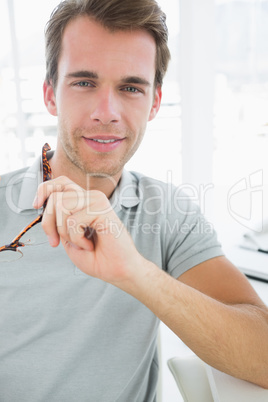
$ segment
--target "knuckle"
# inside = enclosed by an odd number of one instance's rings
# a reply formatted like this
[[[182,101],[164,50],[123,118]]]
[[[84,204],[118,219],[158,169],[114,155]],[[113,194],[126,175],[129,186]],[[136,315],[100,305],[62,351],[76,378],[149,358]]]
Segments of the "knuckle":
[[[66,176],[62,175],[58,177],[57,180],[59,183],[65,184],[70,182],[70,179]]]

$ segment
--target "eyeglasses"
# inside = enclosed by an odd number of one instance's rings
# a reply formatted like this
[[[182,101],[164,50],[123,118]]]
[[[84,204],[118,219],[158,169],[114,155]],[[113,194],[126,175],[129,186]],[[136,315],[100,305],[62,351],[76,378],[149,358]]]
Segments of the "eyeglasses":
[[[41,214],[30,223],[14,238],[10,244],[0,247],[0,262],[11,262],[21,258],[23,254],[20,248],[30,245],[35,245],[42,244],[47,241],[46,236],[43,231],[40,227],[36,225],[42,221],[43,214],[46,206],[46,201],[43,206],[43,210]],[[47,152],[52,148],[46,143],[42,149],[42,164],[43,178],[43,182],[47,181],[51,179],[51,168],[48,162],[47,157]]]

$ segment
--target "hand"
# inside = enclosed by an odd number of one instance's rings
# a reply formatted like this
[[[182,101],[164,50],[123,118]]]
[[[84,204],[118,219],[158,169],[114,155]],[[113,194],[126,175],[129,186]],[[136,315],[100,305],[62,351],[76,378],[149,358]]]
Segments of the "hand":
[[[49,239],[50,244],[55,248],[61,241],[69,257],[78,268],[87,274],[117,285],[120,282],[130,278],[136,271],[136,267],[141,265],[144,260],[137,250],[131,238],[123,224],[113,210],[108,199],[102,192],[94,190],[86,191],[66,177],[60,177],[41,184],[38,189],[34,207],[40,208],[47,198],[47,202],[42,221],[42,226]]]

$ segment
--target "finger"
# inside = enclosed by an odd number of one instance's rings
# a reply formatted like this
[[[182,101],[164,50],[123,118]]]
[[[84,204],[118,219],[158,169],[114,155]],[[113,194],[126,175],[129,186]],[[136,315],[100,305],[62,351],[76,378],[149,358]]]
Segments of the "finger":
[[[37,192],[35,198],[33,202],[33,207],[37,209],[42,207],[45,202],[50,196],[51,194],[56,192],[79,191],[83,190],[78,185],[71,181],[68,177],[62,176],[55,179],[45,182],[41,183],[38,187]]]
[[[82,251],[80,250],[92,252],[96,249],[96,243],[94,239],[94,241],[86,239],[85,237],[81,237],[79,242],[79,246],[73,242],[71,241],[66,241],[66,240],[61,238],[61,241],[67,252],[68,251],[69,253],[70,249],[71,249],[75,251]]]
[[[91,209],[89,214],[86,209],[78,211],[75,212],[67,218],[67,228],[69,236],[70,242],[74,244],[79,247],[83,248],[88,249],[88,247],[93,248],[97,248],[99,241],[103,242],[103,240],[107,241],[109,236],[115,237],[117,233],[114,229],[118,229],[119,223],[122,224],[113,211],[103,214],[98,211],[94,213]],[[86,245],[90,243],[89,247]]]
[[[53,246],[58,246],[61,236],[65,241],[69,241],[69,229],[67,226],[67,219],[71,216],[73,212],[80,208],[79,201],[84,198],[80,197],[77,198],[77,192],[56,192],[51,194],[48,199],[46,208],[44,212],[43,219],[43,228],[49,239],[50,244]]]
[[[76,246],[90,251],[94,248],[96,244],[95,240],[96,238],[96,234],[94,235],[95,231],[90,225],[90,221],[84,210],[80,212],[71,215],[67,218],[66,225],[68,233],[69,242]]]
[[[42,223],[42,227],[48,238],[48,240],[51,246],[54,247],[58,246],[60,241],[60,237],[58,231],[56,221],[57,221],[56,214],[55,205],[55,201],[56,200],[52,199],[56,197],[50,196],[47,202],[47,206],[43,214]]]
[[[60,238],[64,239],[66,241],[70,241],[69,233],[74,229],[73,224],[73,219],[68,220],[68,218],[78,211],[82,210],[86,210],[86,206],[84,194],[84,190],[78,188],[81,190],[79,191],[55,192],[50,195],[48,199],[46,208],[44,212],[43,219],[43,228],[49,239],[49,241],[52,246],[56,246],[59,244]]]
[[[74,245],[70,242],[65,242],[63,241],[62,243],[65,250],[70,259],[72,260],[75,265],[79,267],[82,260],[83,262],[87,261],[87,266],[92,266],[94,263],[94,253],[93,255],[94,248],[90,249],[89,245],[87,249],[83,248],[83,249],[78,247]]]

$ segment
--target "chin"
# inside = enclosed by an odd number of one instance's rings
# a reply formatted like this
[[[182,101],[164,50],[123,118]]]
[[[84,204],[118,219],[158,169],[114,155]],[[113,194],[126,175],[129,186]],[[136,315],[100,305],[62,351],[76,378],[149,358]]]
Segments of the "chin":
[[[86,166],[83,170],[87,175],[97,178],[109,178],[119,175],[122,170],[122,168],[115,167],[113,168],[108,168],[106,167],[102,169],[91,169],[91,168]]]

